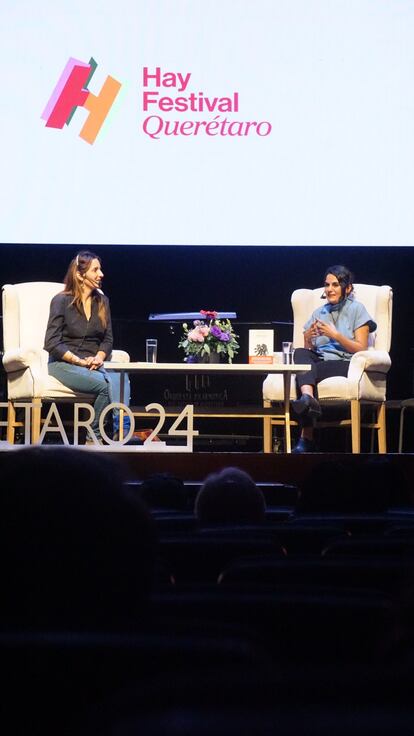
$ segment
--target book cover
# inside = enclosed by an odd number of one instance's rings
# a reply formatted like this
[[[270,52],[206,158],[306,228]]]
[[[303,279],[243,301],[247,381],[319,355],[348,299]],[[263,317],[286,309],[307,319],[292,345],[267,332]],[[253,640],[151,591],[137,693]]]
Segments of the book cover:
[[[273,364],[274,339],[274,330],[252,329],[249,332],[249,364]]]

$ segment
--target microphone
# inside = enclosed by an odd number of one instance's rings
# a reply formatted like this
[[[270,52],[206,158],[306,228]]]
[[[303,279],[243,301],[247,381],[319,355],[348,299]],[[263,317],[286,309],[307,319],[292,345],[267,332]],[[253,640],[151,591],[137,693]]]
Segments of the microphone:
[[[90,285],[93,289],[99,288],[101,281],[100,279],[96,280],[93,280],[85,277],[84,281]]]

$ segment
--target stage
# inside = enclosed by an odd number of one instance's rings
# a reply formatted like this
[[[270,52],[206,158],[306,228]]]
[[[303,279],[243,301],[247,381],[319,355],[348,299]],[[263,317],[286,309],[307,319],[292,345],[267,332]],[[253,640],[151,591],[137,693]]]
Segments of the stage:
[[[241,468],[250,474],[257,483],[276,483],[300,485],[310,471],[322,462],[338,462],[354,466],[373,459],[383,461],[387,458],[397,467],[401,469],[409,487],[414,476],[414,453],[380,455],[372,454],[330,453],[314,453],[295,455],[283,453],[211,452],[181,453],[136,453],[132,447],[130,452],[116,453],[105,451],[124,467],[127,480],[136,481],[143,480],[155,473],[171,473],[184,480],[198,482],[203,480],[208,474],[230,466]],[[335,479],[331,480],[334,486]]]

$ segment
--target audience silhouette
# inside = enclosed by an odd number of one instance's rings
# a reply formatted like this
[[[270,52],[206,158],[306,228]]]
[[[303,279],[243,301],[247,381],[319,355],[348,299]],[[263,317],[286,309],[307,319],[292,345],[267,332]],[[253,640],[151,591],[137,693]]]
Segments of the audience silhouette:
[[[320,553],[292,554],[288,539],[302,532],[300,515],[307,516],[305,533],[313,533],[311,515],[382,514],[385,519],[396,495],[402,504],[408,495],[404,477],[389,458],[323,462],[313,468],[303,483],[294,516],[272,526],[264,496],[249,474],[233,466],[207,476],[195,499],[194,512],[200,528],[165,534],[163,552],[172,551],[182,540],[191,542],[185,552],[196,560],[198,546],[204,550],[213,533],[220,553],[229,530],[244,526],[236,543],[246,540],[246,549],[253,550],[249,526],[261,537],[286,534],[287,558],[257,547],[256,556],[240,563],[273,568],[280,581],[238,583],[232,587],[200,584],[200,580],[157,588],[151,597],[158,548],[154,522],[147,508],[175,512],[178,520],[189,505],[184,482],[166,473],[146,479],[135,496],[125,483],[119,464],[105,455],[74,448],[32,447],[1,453],[0,528],[1,619],[6,666],[9,674],[8,711],[15,715],[22,696],[31,706],[18,716],[29,734],[34,711],[52,733],[66,733],[59,719],[72,708],[77,727],[84,705],[98,704],[84,730],[69,733],[127,733],[130,722],[139,728],[148,707],[150,731],[159,734],[171,709],[189,714],[188,733],[198,733],[202,725],[197,698],[204,692],[209,707],[220,719],[232,703],[229,734],[244,716],[250,733],[259,712],[271,713],[263,733],[271,731],[273,715],[287,704],[292,732],[314,699],[324,717],[327,691],[338,708],[345,691],[354,699],[364,684],[368,698],[381,704],[389,690],[388,667],[398,660],[397,640],[408,645],[407,670],[411,674],[413,590],[390,585],[390,570],[399,574],[398,561],[382,560],[377,568],[369,560],[323,559]],[[55,705],[56,718],[50,717],[41,695],[46,690]],[[42,648],[52,631],[58,637],[55,649]],[[28,643],[32,666],[27,668],[21,654]],[[80,632],[84,639],[67,639],[67,633]],[[403,605],[406,617],[402,620],[395,604]],[[352,587],[339,585],[352,574]],[[357,575],[368,585],[355,587]],[[373,674],[373,664],[383,663],[383,668]],[[334,585],[326,584],[331,568]],[[38,633],[47,635],[39,648]],[[263,644],[269,659],[261,661]],[[113,718],[117,729],[106,731]],[[58,654],[61,669],[53,669]],[[23,633],[23,645],[14,642]],[[296,724],[296,707],[302,708]],[[95,718],[101,729],[94,732]]]
[[[2,486],[0,494],[0,563],[2,586],[2,603],[0,616],[5,626],[28,628],[33,627],[83,629],[99,629],[122,625],[138,617],[151,590],[155,552],[155,534],[152,519],[143,504],[125,489],[118,465],[107,457],[71,448],[33,447],[2,455]]]
[[[139,493],[140,497],[150,509],[164,509],[187,510],[187,493],[183,481],[172,474],[166,473],[157,473],[147,478],[141,485],[139,489]]]
[[[237,468],[229,467],[217,473],[209,475],[205,480],[196,498],[194,510],[197,518],[201,525],[228,524],[259,524],[265,521],[266,506],[264,496],[249,474]]]

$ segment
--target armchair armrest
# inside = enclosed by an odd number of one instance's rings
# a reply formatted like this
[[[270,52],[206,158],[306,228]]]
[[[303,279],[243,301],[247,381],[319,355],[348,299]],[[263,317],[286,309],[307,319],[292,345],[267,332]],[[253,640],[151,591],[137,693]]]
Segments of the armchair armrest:
[[[351,359],[351,364],[360,364],[364,366],[364,370],[367,371],[371,370],[380,371],[380,373],[388,373],[391,366],[391,359],[386,350],[360,350],[359,353],[354,353]]]
[[[3,354],[3,364],[6,372],[12,372],[36,366],[39,367],[43,365],[47,365],[48,358],[47,353],[43,349],[26,347],[28,348],[19,348],[8,350]],[[113,350],[110,359],[116,362],[130,362],[130,356],[126,351],[120,350]]]
[[[372,350],[360,351],[354,354],[351,359],[348,375],[350,378],[352,373],[356,372],[360,374],[365,371],[372,371],[384,373],[388,372],[391,366],[391,360],[387,351],[373,349]]]
[[[130,358],[129,354],[125,351],[121,350],[113,350],[112,352],[109,360],[115,362],[124,363],[128,363],[130,362]]]
[[[26,369],[35,366],[40,367],[42,363],[42,356],[43,350],[36,348],[26,347],[28,348],[19,348],[8,350],[3,354],[3,364],[5,369],[8,373]]]

